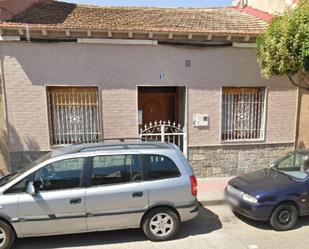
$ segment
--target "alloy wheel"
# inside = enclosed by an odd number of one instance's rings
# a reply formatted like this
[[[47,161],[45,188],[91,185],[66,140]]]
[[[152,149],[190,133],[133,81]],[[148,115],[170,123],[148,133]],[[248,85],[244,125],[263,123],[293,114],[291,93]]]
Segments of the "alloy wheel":
[[[0,229],[0,247],[2,247],[6,242],[6,237],[7,237],[5,232],[1,227]]]
[[[149,224],[151,232],[157,236],[159,236],[161,237],[169,235],[172,231],[174,226],[174,224],[173,220],[171,216],[165,213],[160,213],[156,215],[151,219]]]

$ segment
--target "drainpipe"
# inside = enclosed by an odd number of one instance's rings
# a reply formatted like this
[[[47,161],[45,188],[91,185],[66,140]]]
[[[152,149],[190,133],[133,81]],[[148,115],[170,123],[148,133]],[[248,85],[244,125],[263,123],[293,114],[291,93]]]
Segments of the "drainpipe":
[[[300,118],[301,112],[302,96],[302,92],[300,87],[298,87],[297,92],[297,103],[296,116],[295,139],[294,150],[296,150],[300,147],[299,140],[299,134]]]

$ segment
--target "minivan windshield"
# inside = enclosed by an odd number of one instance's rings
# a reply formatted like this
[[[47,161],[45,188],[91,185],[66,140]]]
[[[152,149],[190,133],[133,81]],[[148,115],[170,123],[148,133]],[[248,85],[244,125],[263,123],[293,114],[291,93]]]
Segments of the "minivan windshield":
[[[297,152],[293,152],[288,155],[282,159],[276,162],[273,167],[276,171],[281,172],[281,173],[299,180],[303,180],[307,178],[309,174],[309,154],[307,153]]]
[[[15,179],[21,175],[25,172],[36,166],[41,163],[51,158],[52,156],[52,152],[49,152],[38,159],[32,162],[25,167],[19,170],[12,173],[6,175],[1,178],[0,179],[0,187],[6,184]]]

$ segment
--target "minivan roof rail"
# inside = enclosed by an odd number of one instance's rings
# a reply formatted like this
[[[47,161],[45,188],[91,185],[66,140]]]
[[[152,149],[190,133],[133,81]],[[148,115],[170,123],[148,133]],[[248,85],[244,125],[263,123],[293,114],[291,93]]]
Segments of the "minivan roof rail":
[[[77,145],[91,143],[101,143],[105,141],[114,141],[123,142],[135,140],[142,141],[148,142],[146,141],[153,142],[160,142],[160,141],[153,139],[151,139],[143,137],[128,137],[126,138],[113,138],[97,139],[88,141],[84,141],[73,143],[73,145]]]
[[[110,149],[114,147],[116,147],[114,148],[121,146],[123,150],[124,149],[134,149],[138,147],[141,148],[149,148],[149,146],[157,148],[173,148],[172,144],[168,142],[163,142],[165,143],[155,140],[149,141],[148,139],[146,140],[142,138],[111,138],[107,139],[100,139],[95,141],[79,143],[72,144],[71,146],[63,147],[64,148],[59,148],[53,151],[53,156],[51,157],[54,157],[67,154],[71,154],[88,151],[89,152],[94,151],[98,149],[106,150],[107,148]],[[118,141],[118,143],[104,143],[104,141]],[[135,140],[139,142],[136,142],[131,140]]]

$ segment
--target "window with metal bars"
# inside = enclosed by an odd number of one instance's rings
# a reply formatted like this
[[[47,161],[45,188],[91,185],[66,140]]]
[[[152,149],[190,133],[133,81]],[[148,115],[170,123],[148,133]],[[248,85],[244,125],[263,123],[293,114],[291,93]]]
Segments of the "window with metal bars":
[[[101,123],[98,90],[96,87],[47,87],[48,107],[49,114],[50,138],[51,145],[57,145],[72,144],[78,142],[92,142],[101,138]]]
[[[264,140],[265,112],[265,88],[256,88],[250,87],[246,88],[242,87],[227,87],[223,88],[222,95],[222,114],[221,137],[222,141],[239,141]]]

